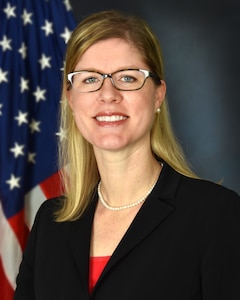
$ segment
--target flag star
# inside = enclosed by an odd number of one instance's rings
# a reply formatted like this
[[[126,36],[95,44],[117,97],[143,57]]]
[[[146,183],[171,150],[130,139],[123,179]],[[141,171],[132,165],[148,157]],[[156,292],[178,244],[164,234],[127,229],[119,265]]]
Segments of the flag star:
[[[61,72],[63,72],[66,64],[65,65],[65,61],[63,61],[63,65],[60,69]]]
[[[48,67],[49,68],[51,68],[51,65],[49,61],[51,60],[51,57],[48,57],[44,55],[46,54],[42,54],[41,59],[40,57],[39,62],[41,66],[41,68],[42,70]]]
[[[40,100],[44,100],[42,101],[46,100],[45,96],[44,95],[46,91],[47,90],[41,89],[40,88],[38,85],[37,88],[35,92],[32,94],[35,96],[36,100],[36,102],[39,102]]]
[[[32,23],[31,17],[33,13],[28,13],[26,9],[24,9],[22,16],[21,16],[23,20],[23,24],[26,25],[29,23],[29,24],[33,24]]]
[[[21,92],[22,94],[25,90],[29,90],[29,85],[28,87],[29,80],[25,79],[22,77],[21,78],[20,86]]]
[[[3,10],[6,14],[8,19],[12,17],[16,17],[15,11],[16,7],[17,6],[11,6],[10,3],[7,3],[7,7],[4,9]]]
[[[35,164],[36,163],[35,159],[36,153],[33,153],[29,152],[28,155],[28,162],[31,163]]]
[[[6,51],[7,49],[12,50],[11,46],[10,44],[12,40],[11,39],[7,39],[6,35],[4,35],[3,38],[4,39],[0,41],[0,46],[2,46],[3,51]]]
[[[24,113],[21,111],[19,111],[18,114],[19,115],[14,118],[15,119],[18,121],[18,126],[22,125],[24,123],[28,123],[27,118],[28,113],[26,113],[28,112]]]
[[[36,131],[40,132],[40,128],[39,127],[41,122],[39,121],[35,121],[37,120],[32,119],[31,123],[29,125],[31,132],[31,133],[35,133],[33,132]]]
[[[67,138],[67,134],[65,129],[64,131],[62,127],[61,127],[59,132],[56,133],[57,136],[59,136],[61,142],[65,139]]]
[[[4,104],[0,103],[0,115],[2,115],[2,109],[3,105]]]
[[[17,143],[14,144],[16,145],[12,148],[10,148],[10,151],[14,153],[14,157],[16,158],[21,155],[24,155],[23,149],[24,147],[24,145],[20,145]]]
[[[70,37],[72,32],[66,27],[65,26],[64,31],[62,34],[59,35],[64,39],[65,43],[67,43]]]
[[[11,173],[11,178],[5,182],[8,183],[10,187],[10,190],[13,190],[15,188],[20,188],[20,186],[19,182],[21,178],[20,177],[16,177],[12,174]]]
[[[22,48],[19,48],[18,52],[22,55],[22,59],[25,59],[27,56],[27,48],[24,42],[23,44],[22,42],[21,47]]]
[[[53,23],[46,20],[45,21],[45,25],[40,28],[45,31],[45,35],[47,36],[52,33],[53,33],[53,27],[52,29]]]
[[[4,72],[0,67],[0,83],[4,82],[8,82],[7,77],[6,77],[8,73],[8,71],[6,71]]]
[[[70,11],[72,9],[70,3],[70,1],[68,0],[64,0],[64,2],[63,2],[65,6],[67,11]]]

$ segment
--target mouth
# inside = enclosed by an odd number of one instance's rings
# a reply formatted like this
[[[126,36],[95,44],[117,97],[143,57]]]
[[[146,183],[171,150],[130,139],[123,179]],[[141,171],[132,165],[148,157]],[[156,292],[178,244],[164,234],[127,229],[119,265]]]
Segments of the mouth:
[[[95,119],[98,125],[102,127],[116,127],[121,125],[124,124],[129,117],[127,115],[117,112],[113,113],[115,112],[108,113],[110,112],[100,112],[102,113],[98,113],[95,117]]]
[[[127,116],[117,115],[113,115],[109,116],[104,115],[102,116],[96,116],[96,120],[100,122],[116,122],[120,121],[128,119],[127,118]]]

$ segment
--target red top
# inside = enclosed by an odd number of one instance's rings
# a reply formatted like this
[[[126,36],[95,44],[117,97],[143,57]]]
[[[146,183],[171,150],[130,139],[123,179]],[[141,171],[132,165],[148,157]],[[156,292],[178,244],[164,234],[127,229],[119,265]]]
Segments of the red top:
[[[90,257],[89,268],[89,289],[90,293],[91,293],[95,285],[103,270],[107,263],[110,258],[110,256],[104,256],[102,257]]]

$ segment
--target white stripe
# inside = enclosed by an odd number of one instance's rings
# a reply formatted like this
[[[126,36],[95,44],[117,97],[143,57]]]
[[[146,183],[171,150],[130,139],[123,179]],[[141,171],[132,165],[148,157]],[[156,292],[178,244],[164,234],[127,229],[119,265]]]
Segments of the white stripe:
[[[15,282],[19,267],[22,257],[22,253],[21,248],[16,237],[3,212],[1,202],[0,203],[0,254],[2,261],[4,271],[7,278],[14,290],[16,286]]]
[[[46,199],[46,197],[41,189],[39,185],[38,185],[25,195],[25,222],[29,229],[31,229],[33,224],[36,213],[40,206]]]

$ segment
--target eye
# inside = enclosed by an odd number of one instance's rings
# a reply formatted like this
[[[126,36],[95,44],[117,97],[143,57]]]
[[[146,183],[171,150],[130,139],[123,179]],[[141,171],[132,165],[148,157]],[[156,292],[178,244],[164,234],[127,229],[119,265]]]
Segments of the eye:
[[[141,80],[141,76],[142,74],[137,70],[123,70],[116,72],[114,75],[114,80],[120,84],[123,85],[123,84],[128,85],[136,84]]]
[[[120,80],[127,83],[131,83],[135,81],[135,78],[133,76],[127,75],[123,75],[125,76],[122,76]]]
[[[89,84],[93,84],[99,81],[99,79],[95,77],[91,77],[93,76],[86,78],[83,80],[84,83]]]

